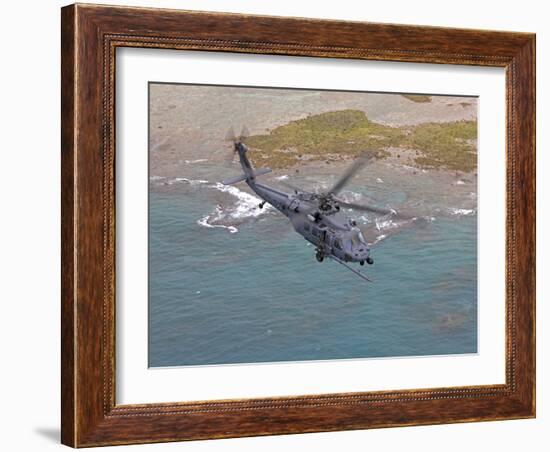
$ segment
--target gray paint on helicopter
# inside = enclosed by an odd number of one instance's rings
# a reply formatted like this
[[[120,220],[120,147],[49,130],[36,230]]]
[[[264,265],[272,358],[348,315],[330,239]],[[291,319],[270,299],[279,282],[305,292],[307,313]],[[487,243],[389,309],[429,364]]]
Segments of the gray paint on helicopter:
[[[244,181],[262,200],[258,207],[263,209],[264,203],[268,203],[289,219],[295,231],[316,247],[316,258],[320,263],[327,257],[339,263],[367,281],[371,281],[367,276],[347,264],[353,262],[373,264],[373,260],[370,254],[370,248],[355,220],[348,217],[341,212],[341,207],[347,207],[353,209],[390,215],[398,215],[395,210],[346,202],[336,197],[338,193],[367,162],[370,158],[367,154],[357,159],[337,181],[331,189],[324,193],[315,193],[304,191],[294,187],[293,193],[287,193],[257,182],[256,177],[271,172],[269,168],[254,170],[247,156],[248,148],[243,141],[243,132],[239,138],[235,138],[230,130],[228,134],[233,143],[234,153],[238,155],[244,174],[222,182],[227,185]]]

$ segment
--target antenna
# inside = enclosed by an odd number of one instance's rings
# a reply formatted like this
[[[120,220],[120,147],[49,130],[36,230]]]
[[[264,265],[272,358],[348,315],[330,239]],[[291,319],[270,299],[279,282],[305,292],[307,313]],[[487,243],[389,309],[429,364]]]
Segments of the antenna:
[[[335,261],[339,263],[354,273],[368,282],[374,282],[368,278],[368,277],[357,270],[348,265],[338,258],[332,255],[328,255],[327,257],[328,257]]]

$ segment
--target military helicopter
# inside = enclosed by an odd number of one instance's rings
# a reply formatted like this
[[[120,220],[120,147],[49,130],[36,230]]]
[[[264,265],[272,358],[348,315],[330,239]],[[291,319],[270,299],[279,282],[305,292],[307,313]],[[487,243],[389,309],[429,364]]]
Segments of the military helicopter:
[[[225,139],[232,142],[233,148],[231,158],[238,155],[243,172],[241,175],[221,182],[226,185],[232,185],[244,181],[262,200],[258,207],[262,209],[267,202],[289,219],[295,231],[316,247],[316,260],[321,263],[326,258],[332,259],[367,281],[371,281],[367,276],[349,265],[350,262],[358,262],[362,267],[365,263],[372,265],[374,261],[370,254],[370,248],[355,220],[346,216],[341,210],[342,207],[356,210],[396,216],[396,210],[346,202],[336,196],[370,159],[367,155],[358,158],[344,173],[328,191],[321,193],[306,192],[294,187],[292,193],[287,193],[257,182],[257,177],[271,172],[270,168],[254,169],[247,156],[248,148],[243,140],[249,135],[245,127],[237,138],[231,128]]]

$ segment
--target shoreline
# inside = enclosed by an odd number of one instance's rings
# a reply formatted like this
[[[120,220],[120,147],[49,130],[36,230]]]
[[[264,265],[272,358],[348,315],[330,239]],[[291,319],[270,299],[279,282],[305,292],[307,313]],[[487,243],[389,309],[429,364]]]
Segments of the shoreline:
[[[414,102],[399,94],[331,92],[308,90],[298,90],[167,85],[152,85],[150,113],[149,148],[150,176],[201,178],[200,170],[186,162],[204,159],[209,159],[203,164],[222,165],[230,152],[231,146],[224,138],[228,129],[232,126],[238,133],[245,124],[253,136],[265,136],[290,124],[305,126],[310,133],[308,140],[301,139],[302,129],[281,138],[293,138],[293,143],[282,143],[292,145],[306,144],[308,149],[299,148],[302,153],[325,154],[332,166],[342,159],[346,161],[364,149],[384,149],[392,146],[390,135],[399,139],[399,145],[411,147],[406,133],[416,127],[434,124],[476,121],[477,100],[458,96],[429,96],[430,102]],[[424,131],[413,147],[423,150],[436,128]],[[251,150],[251,159],[257,167],[268,166],[275,171],[277,166],[256,157],[256,150]],[[282,171],[293,171],[297,168],[280,161]],[[350,138],[343,129],[350,123],[355,129]],[[318,121],[335,112],[341,112],[331,121]],[[317,141],[316,135],[328,127],[330,131]],[[290,164],[290,160],[282,153],[281,158]],[[307,162],[303,160],[298,162],[298,169]],[[324,155],[317,158],[321,163],[326,160]],[[323,149],[315,150],[317,144],[324,145]],[[359,111],[364,117],[357,116]]]
[[[457,187],[466,188],[473,185],[477,193],[477,169],[470,171],[462,171],[443,168],[424,168],[418,165],[410,157],[415,154],[413,150],[390,149],[390,155],[367,164],[365,171],[369,172],[369,168],[374,167],[375,173],[370,172],[369,178],[381,183],[377,169],[384,167],[391,169],[388,171],[398,172],[403,179],[413,181],[418,177],[428,177],[432,179],[437,179],[442,183],[441,188],[452,192],[456,191]],[[310,184],[312,178],[317,178],[317,184],[326,182],[326,178],[337,177],[354,161],[354,156],[346,155],[327,164],[324,160],[301,161],[300,163],[284,168],[275,169],[270,173],[262,177],[263,181],[269,184],[279,185],[280,180],[291,183],[295,179],[302,181],[307,178]],[[211,161],[206,157],[195,163],[191,162],[185,165],[186,171],[170,171],[167,175],[157,174],[149,174],[148,182],[150,191],[159,192],[168,192],[176,190],[180,183],[185,183],[191,186],[197,186],[220,183],[223,178],[239,175],[240,168],[236,165],[228,168],[221,178],[206,178],[201,171],[192,170],[199,165],[208,165]],[[252,193],[245,182],[237,185],[240,190]],[[254,164],[254,159],[252,155],[251,162],[255,168],[261,168]],[[359,176],[356,185],[361,185]],[[299,187],[307,190],[309,187]]]

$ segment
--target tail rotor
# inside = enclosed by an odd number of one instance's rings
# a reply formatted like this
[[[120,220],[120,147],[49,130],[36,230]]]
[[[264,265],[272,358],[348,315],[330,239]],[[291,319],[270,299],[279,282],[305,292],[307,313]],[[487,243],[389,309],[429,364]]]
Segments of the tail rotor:
[[[256,177],[271,172],[271,169],[267,168],[254,169],[254,168],[246,155],[248,149],[244,142],[245,139],[250,135],[247,127],[244,125],[239,136],[235,136],[233,127],[230,128],[226,134],[226,141],[230,141],[232,144],[232,150],[229,155],[227,161],[227,167],[233,162],[236,154],[239,154],[240,163],[243,171],[241,175],[222,181],[225,185],[231,185],[245,180],[249,185],[254,182]]]
[[[240,135],[239,134],[238,141],[240,142],[242,142],[251,135],[246,125],[243,125]]]
[[[241,130],[240,134],[237,136],[234,129],[232,125],[226,133],[224,141],[231,143],[231,151],[227,156],[225,160],[226,166],[230,166],[234,162],[237,151],[237,145],[245,140],[250,134],[248,129],[245,124]]]
[[[225,137],[225,141],[232,142],[233,144],[236,140],[236,135],[233,126],[231,126],[226,133]]]

